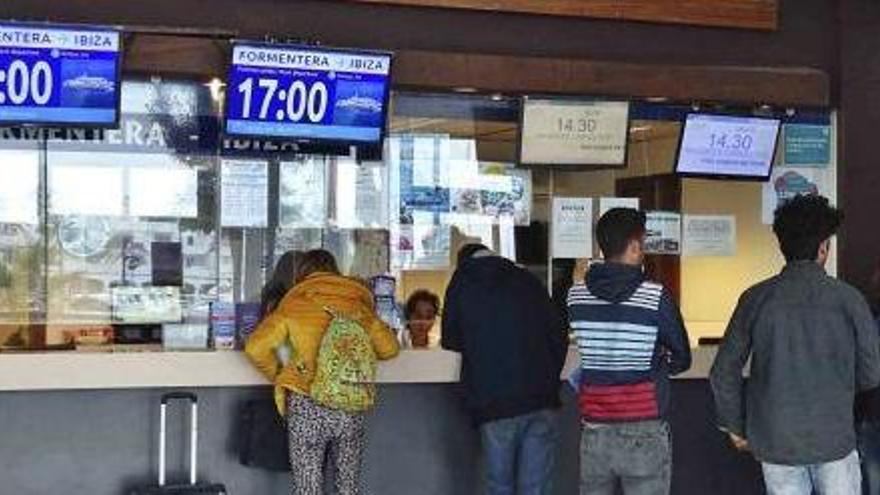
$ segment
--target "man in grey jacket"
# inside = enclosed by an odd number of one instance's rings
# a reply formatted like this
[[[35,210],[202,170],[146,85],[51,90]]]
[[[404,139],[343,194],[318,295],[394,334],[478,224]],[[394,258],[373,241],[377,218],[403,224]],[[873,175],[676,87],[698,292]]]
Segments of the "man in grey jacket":
[[[830,249],[830,241],[839,227],[843,215],[820,196],[799,196],[777,209],[773,228],[788,264],[781,274],[750,289],[741,297],[713,366],[710,377],[721,427],[738,449],[751,451],[762,464],[765,481],[769,495],[810,495],[814,490],[821,495],[857,495],[861,493],[861,475],[856,445],[853,412],[855,393],[880,385],[880,340],[869,308],[863,296],[854,288],[827,275],[824,270]],[[750,357],[751,363],[747,389],[741,372]]]

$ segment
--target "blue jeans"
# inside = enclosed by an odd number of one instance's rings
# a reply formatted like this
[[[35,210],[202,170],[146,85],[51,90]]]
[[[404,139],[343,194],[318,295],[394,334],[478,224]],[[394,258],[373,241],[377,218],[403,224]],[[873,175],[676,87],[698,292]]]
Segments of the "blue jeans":
[[[863,488],[864,495],[880,495],[880,424],[872,422],[867,422],[858,425],[858,437],[859,449],[862,462]]]
[[[486,495],[549,495],[552,491],[552,484],[555,468],[559,434],[557,413],[552,410],[543,410],[534,413],[488,422],[481,426],[481,434],[486,467]]]
[[[819,495],[860,495],[862,480],[858,453],[854,451],[846,457],[840,460],[822,464],[803,466],[786,466],[763,463],[762,468],[768,495],[810,495],[815,491]]]

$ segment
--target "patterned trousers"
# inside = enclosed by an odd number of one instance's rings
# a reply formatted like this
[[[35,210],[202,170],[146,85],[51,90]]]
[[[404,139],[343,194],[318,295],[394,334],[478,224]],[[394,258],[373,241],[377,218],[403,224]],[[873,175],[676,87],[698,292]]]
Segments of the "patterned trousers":
[[[319,495],[323,494],[325,466],[331,474],[335,492],[340,495],[359,495],[361,491],[361,475],[365,442],[365,419],[363,414],[352,414],[322,407],[303,395],[291,393],[288,398],[288,425],[290,458],[293,477],[293,495]]]

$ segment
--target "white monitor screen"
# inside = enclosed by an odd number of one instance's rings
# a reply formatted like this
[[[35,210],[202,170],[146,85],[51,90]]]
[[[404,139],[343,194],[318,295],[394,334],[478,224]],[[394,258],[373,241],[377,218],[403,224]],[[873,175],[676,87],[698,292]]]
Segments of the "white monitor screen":
[[[776,150],[781,121],[776,119],[698,114],[689,114],[685,125],[676,168],[677,173],[684,175],[750,179],[769,179]]]
[[[523,102],[520,143],[520,162],[525,165],[588,166],[609,166],[622,167],[626,165],[629,133],[629,122],[630,104],[625,101],[602,101],[559,99],[540,99],[526,98]]]

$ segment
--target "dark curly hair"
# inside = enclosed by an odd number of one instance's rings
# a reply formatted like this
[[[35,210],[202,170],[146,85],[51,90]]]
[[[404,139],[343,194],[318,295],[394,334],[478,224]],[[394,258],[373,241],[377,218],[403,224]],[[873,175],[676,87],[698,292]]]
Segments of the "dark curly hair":
[[[427,302],[433,307],[435,314],[439,314],[440,310],[440,301],[438,295],[426,290],[416,290],[408,299],[404,308],[404,317],[408,322],[411,318],[411,315],[415,312],[417,305],[421,302]]]
[[[784,203],[776,210],[773,230],[778,239],[782,253],[787,262],[802,261],[816,261],[820,245],[836,234],[843,220],[843,215],[841,211],[831,205],[827,198],[816,195],[799,195]]]

